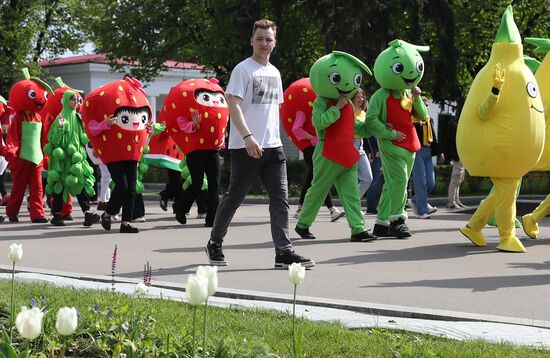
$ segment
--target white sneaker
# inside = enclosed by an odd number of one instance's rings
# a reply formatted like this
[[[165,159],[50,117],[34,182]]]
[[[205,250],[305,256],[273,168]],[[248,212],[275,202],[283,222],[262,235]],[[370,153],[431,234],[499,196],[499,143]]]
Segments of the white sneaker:
[[[137,218],[136,218],[131,221],[133,222],[145,222],[146,220],[144,216],[142,216]]]
[[[437,212],[438,208],[437,210],[437,207],[435,207],[431,206],[428,202],[427,206],[428,210],[428,214],[432,214],[436,212]]]
[[[205,219],[206,217],[206,213],[198,213],[196,217],[196,219]]]
[[[301,208],[298,208],[295,213],[294,216],[295,219],[298,219],[301,212]]]
[[[422,215],[417,215],[416,218],[421,219],[430,219],[430,215],[427,213],[426,213]]]
[[[342,211],[340,211],[335,207],[333,207],[330,212],[331,216],[331,222],[335,222],[343,216],[346,214]]]
[[[408,205],[411,209],[415,215],[418,215],[418,212],[416,204],[411,200],[413,199],[408,199],[407,201]]]

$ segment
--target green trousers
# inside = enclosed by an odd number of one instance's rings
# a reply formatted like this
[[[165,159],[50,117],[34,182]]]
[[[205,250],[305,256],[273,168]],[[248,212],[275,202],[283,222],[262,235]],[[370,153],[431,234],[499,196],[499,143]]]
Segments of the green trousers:
[[[326,158],[322,154],[322,145],[317,145],[314,151],[313,158],[313,178],[311,187],[308,189],[297,224],[299,228],[309,228],[315,220],[319,210],[323,203],[333,184],[335,186],[342,203],[352,235],[365,231],[364,220],[361,210],[361,204],[359,196],[358,183],[358,173],[357,164],[348,169]]]
[[[391,222],[400,218],[407,219],[407,214],[405,208],[407,197],[407,184],[414,164],[415,154],[406,149],[394,145],[388,140],[378,140],[384,178],[384,183],[380,199],[376,223],[385,226],[389,226]]]

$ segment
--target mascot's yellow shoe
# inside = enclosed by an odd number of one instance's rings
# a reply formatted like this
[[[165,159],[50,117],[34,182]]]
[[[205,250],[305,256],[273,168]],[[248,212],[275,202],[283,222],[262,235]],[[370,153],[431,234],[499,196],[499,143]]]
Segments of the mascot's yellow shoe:
[[[522,219],[523,229],[526,235],[530,237],[532,239],[536,239],[538,238],[539,228],[537,222],[533,221],[532,214],[527,214],[522,217]]]
[[[512,252],[526,252],[525,248],[521,242],[517,237],[510,237],[512,238],[502,239],[501,237],[500,243],[497,247],[497,249],[501,251]]]
[[[459,229],[462,234],[467,238],[475,245],[479,247],[487,246],[486,245],[486,241],[482,232],[474,230],[467,226]]]

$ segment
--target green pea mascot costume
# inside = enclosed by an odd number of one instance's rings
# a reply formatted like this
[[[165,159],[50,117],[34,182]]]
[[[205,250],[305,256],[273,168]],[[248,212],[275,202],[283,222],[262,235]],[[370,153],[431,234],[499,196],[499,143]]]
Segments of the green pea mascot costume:
[[[44,146],[44,151],[50,158],[48,170],[48,181],[46,187],[46,193],[54,196],[61,195],[64,202],[68,202],[71,194],[80,197],[84,191],[87,197],[83,200],[89,201],[88,196],[92,196],[95,192],[93,187],[95,180],[92,169],[86,159],[87,155],[84,145],[89,142],[76,109],[71,107],[71,98],[76,95],[73,90],[68,90],[63,93],[61,114],[57,118],[63,117],[62,125],[56,120],[52,122],[48,135],[48,144]],[[89,211],[89,202],[83,209],[85,213],[85,226],[90,226],[94,223],[99,221],[99,216]],[[52,225],[62,226],[63,224],[60,213],[61,207],[54,211],[54,217],[52,221]]]
[[[305,197],[304,203],[295,230],[303,239],[315,239],[309,228],[314,221],[321,206],[332,185],[334,184],[342,201],[348,223],[351,230],[351,241],[367,241],[376,239],[365,230],[358,188],[358,176],[357,163],[360,157],[354,146],[354,138],[355,134],[366,138],[367,134],[363,123],[355,119],[353,107],[349,100],[357,91],[362,81],[362,70],[371,75],[370,69],[361,61],[348,53],[333,50],[331,54],[323,56],[314,63],[310,71],[310,79],[312,88],[317,95],[313,105],[312,122],[320,142],[315,148],[313,156],[313,177],[312,184]]]
[[[407,185],[414,163],[415,154],[420,148],[420,143],[410,116],[418,118],[427,118],[427,110],[419,94],[412,95],[412,90],[422,79],[424,72],[424,64],[420,53],[429,51],[429,46],[417,46],[397,39],[390,42],[388,48],[379,54],[374,64],[374,75],[377,82],[381,87],[374,93],[370,99],[365,121],[368,131],[377,137],[384,174],[384,182],[373,234],[379,237],[387,237],[406,238],[412,236],[405,222],[407,215],[405,208],[407,196]]]

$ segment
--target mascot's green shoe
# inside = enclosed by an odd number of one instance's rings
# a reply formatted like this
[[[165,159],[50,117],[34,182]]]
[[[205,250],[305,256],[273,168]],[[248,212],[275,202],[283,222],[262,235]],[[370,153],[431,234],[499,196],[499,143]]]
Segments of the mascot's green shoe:
[[[486,245],[486,241],[482,232],[474,230],[467,226],[459,229],[462,234],[467,238],[475,245],[479,247],[487,246]]]
[[[512,237],[507,239],[502,239],[501,237],[500,243],[497,247],[497,249],[501,251],[512,252],[520,252],[522,253],[527,251],[521,242],[517,237]]]
[[[532,214],[527,214],[522,217],[522,219],[523,229],[526,235],[532,239],[536,239],[538,238],[539,228],[537,222],[533,221]]]

